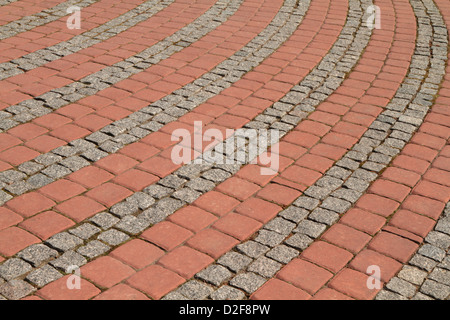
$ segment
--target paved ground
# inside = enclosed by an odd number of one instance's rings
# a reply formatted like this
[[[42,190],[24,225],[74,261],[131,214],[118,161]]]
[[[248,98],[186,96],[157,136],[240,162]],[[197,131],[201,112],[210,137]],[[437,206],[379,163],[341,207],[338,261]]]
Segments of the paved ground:
[[[104,0],[0,0],[0,299],[442,299],[450,298],[450,67],[446,66],[449,54],[450,4],[448,0],[185,0],[114,1]],[[267,144],[252,155],[250,145],[230,145],[239,134],[225,131],[238,128],[268,130]],[[173,161],[180,144],[171,136],[176,129],[201,140],[201,131],[210,139],[190,146],[187,164]],[[279,160],[278,169],[264,175],[268,157]],[[81,9],[80,29],[73,29],[77,10],[67,11],[72,5]],[[209,147],[213,132],[227,138]],[[374,5],[379,7],[379,19],[371,26]],[[211,159],[212,154],[230,160],[224,164]]]

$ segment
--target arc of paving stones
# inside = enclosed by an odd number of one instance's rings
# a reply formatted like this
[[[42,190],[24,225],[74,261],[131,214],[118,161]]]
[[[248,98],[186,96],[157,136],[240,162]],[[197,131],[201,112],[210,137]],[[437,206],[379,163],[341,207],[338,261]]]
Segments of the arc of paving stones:
[[[363,194],[381,171],[386,168],[419,128],[430,107],[445,73],[445,63],[447,59],[448,37],[447,30],[440,13],[431,0],[410,0],[413,9],[418,21],[418,34],[415,52],[412,59],[409,72],[402,85],[386,109],[375,121],[357,144],[322,177],[290,206],[281,212],[259,232],[254,239],[239,245],[234,250],[224,256],[214,265],[196,275],[202,281],[192,280],[167,296],[168,299],[181,299],[195,288],[211,298],[229,296],[244,298],[254,292],[270,278],[256,273],[258,259],[263,260],[270,272],[276,272],[298,255],[323,234],[327,228],[333,225]],[[214,279],[219,286],[206,285],[205,281],[211,282],[211,273],[213,269],[222,271],[223,280],[218,277]],[[240,272],[233,277],[231,272],[223,267],[233,269],[240,268]]]
[[[62,57],[72,54],[106,40],[111,38],[125,31],[141,22],[146,20],[170,5],[175,0],[148,0],[135,8],[93,29],[76,36],[69,40],[61,42],[52,46],[38,50],[8,62],[0,63],[0,81],[25,72],[42,66],[52,61],[58,60]]]
[[[162,220],[168,215],[185,205],[184,201],[166,196],[175,193],[170,187],[176,188],[175,184],[181,181],[186,182],[185,178],[194,178],[198,176],[199,167],[185,166],[176,173],[180,176],[170,176],[161,184],[146,189],[147,193],[137,193],[111,209],[112,214],[102,213],[95,216],[90,220],[107,231],[104,236],[99,236],[99,239],[109,239],[111,245],[122,243],[130,238],[124,232],[132,235],[136,235],[143,231],[151,223],[155,223]],[[50,239],[53,244],[59,246],[65,242],[72,242],[76,247],[69,245],[65,253],[53,262],[53,266],[62,269],[73,263],[81,265],[87,262],[79,253],[70,250],[83,244],[80,238],[88,239],[98,234],[101,230],[89,223],[87,223],[72,229],[67,233],[62,233]],[[210,180],[201,179],[206,183],[206,188],[201,192],[190,190],[191,195],[187,202],[192,202],[200,195],[212,189],[215,185],[214,181],[218,183],[224,180],[237,171],[240,166],[219,166],[228,172],[220,170],[222,174],[217,175],[213,168],[210,172]],[[57,279],[62,275],[47,265],[29,275],[28,279],[40,279],[42,285]],[[78,250],[89,258],[93,258],[108,251],[109,247],[95,239]],[[47,251],[48,247],[32,246],[24,250],[43,252]],[[355,9],[356,1],[352,5],[350,16],[354,14],[353,10],[360,13],[358,17],[362,17],[361,8]],[[156,204],[138,217],[134,216],[139,209],[143,210],[150,207],[156,200]],[[22,264],[22,260],[16,259],[8,265],[8,269],[15,264]],[[345,28],[340,37],[345,38],[349,30]],[[348,26],[354,24],[355,19],[349,19]],[[177,195],[185,197],[184,190]],[[336,48],[343,45],[340,43],[336,43]],[[38,265],[47,258],[45,258],[36,264]],[[49,258],[45,253],[41,256]],[[114,224],[117,229],[111,229]],[[347,48],[335,49],[339,51]],[[362,54],[362,48],[358,54]],[[121,216],[123,219],[116,218]],[[81,238],[74,237],[75,235]]]
[[[44,25],[50,22],[55,21],[67,15],[68,15],[66,9],[72,6],[76,6],[80,8],[85,8],[96,2],[95,0],[69,0],[53,7],[32,15],[24,17],[18,20],[13,21],[7,24],[0,27],[0,41],[14,36],[18,34],[32,29],[36,27]]]
[[[280,29],[284,25],[288,23],[292,25],[295,20],[295,25],[290,27],[294,31],[300,22],[304,14],[309,6],[309,2],[306,3],[308,4],[301,9],[302,15],[298,15],[300,16],[295,19],[289,20],[285,19],[292,15],[298,14],[298,11],[294,11],[292,8],[296,5],[296,1],[286,1],[285,6],[279,11],[281,12],[277,17],[277,22],[274,18],[274,22],[270,26],[270,28],[275,28],[275,30]],[[38,252],[38,256],[42,252],[48,251],[43,247],[39,246],[31,246],[27,252],[34,252],[34,253]],[[3,270],[8,274],[8,271],[11,265],[15,265],[19,260],[15,260],[11,262],[13,263],[7,265]],[[281,23],[279,18],[285,16]],[[287,32],[284,28],[281,32]],[[95,247],[94,250],[98,250],[98,247]],[[257,46],[257,50],[261,47]],[[85,230],[89,232],[93,230],[91,230]],[[286,38],[290,36],[287,34]],[[266,33],[262,33],[263,36]],[[84,230],[86,228],[80,228]],[[10,278],[7,275],[6,278]],[[272,33],[277,33],[275,32],[269,32]]]
[[[450,202],[448,202],[441,217],[438,221],[433,231],[428,234],[421,247],[408,263],[404,265],[396,277],[392,278],[376,296],[376,300],[449,300],[450,296]]]
[[[37,97],[23,101],[17,105],[11,106],[0,112],[0,130],[4,131],[31,120],[44,115],[81,99],[95,94],[99,91],[110,87],[118,82],[143,71],[152,65],[156,64],[187,47],[213,30],[235,13],[244,0],[219,0],[210,9],[191,23],[154,45],[124,60],[81,79],[58,89],[54,89]]]
[[[69,100],[78,100],[81,95],[68,87],[83,87],[77,91],[91,95],[123,79],[114,76],[120,69],[120,75],[124,78],[137,73],[181,50],[211,31],[236,12],[243,0],[225,0],[216,2],[207,12],[193,22],[162,41],[134,56],[94,74],[84,78],[79,82],[64,87],[70,91],[59,90],[63,93],[54,94],[61,96]],[[40,187],[50,182],[48,175],[54,179],[67,175],[70,171],[67,166],[59,166],[54,162],[63,161],[62,157],[70,156],[68,162],[73,172],[89,164],[85,159],[73,156],[81,150],[88,150],[83,153],[87,159],[98,160],[108,154],[102,151],[96,152],[89,151],[95,146],[89,140],[81,139],[71,143],[72,147],[65,146],[43,155],[31,163],[27,163],[20,167],[21,171],[34,175],[36,183],[35,187]],[[13,106],[6,110],[19,113],[13,119],[26,122],[35,117],[50,113],[51,109],[43,106],[44,102],[39,100],[28,100],[29,108],[22,106]],[[23,173],[15,171],[5,174],[18,184],[11,190],[13,194],[21,194],[30,189],[31,185],[23,184]],[[114,148],[121,140],[128,141],[130,136],[125,135],[116,138],[119,142],[114,142],[113,146],[103,143],[103,150],[109,152],[114,152]],[[60,98],[50,99],[53,108],[58,109],[69,102]],[[12,119],[0,120],[0,128],[2,123],[8,127],[13,126],[18,123]],[[10,200],[12,196],[0,190],[0,203]],[[92,91],[89,90],[80,83],[89,81]],[[11,117],[10,113],[0,111],[0,117]],[[47,169],[48,177],[38,173],[41,169],[45,175]],[[5,187],[4,183],[0,183],[0,187]],[[127,143],[137,140],[135,138]],[[145,117],[144,113],[139,116]],[[82,90],[87,89],[89,93]]]
[[[19,166],[16,170],[13,169],[0,173],[0,204],[10,200],[13,195],[18,195],[43,186],[91,164],[110,154],[117,152],[125,146],[147,136],[179,118],[229,87],[280,47],[292,34],[301,22],[309,6],[309,1],[299,3],[294,0],[286,1],[270,25],[238,52],[218,65],[214,70],[205,74],[200,78],[145,108],[132,114],[126,118],[115,122],[84,138],[73,141],[69,146],[63,146],[55,149]]]

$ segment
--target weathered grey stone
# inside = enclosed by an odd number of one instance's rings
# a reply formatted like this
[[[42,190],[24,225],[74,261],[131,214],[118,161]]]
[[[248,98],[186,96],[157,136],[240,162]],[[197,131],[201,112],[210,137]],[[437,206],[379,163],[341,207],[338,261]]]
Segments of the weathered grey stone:
[[[68,232],[84,240],[87,240],[97,234],[101,232],[101,229],[89,223],[84,223],[78,227],[70,230]]]
[[[90,259],[94,258],[105,253],[106,252],[110,249],[110,247],[97,240],[92,240],[94,241],[90,241],[87,245],[80,247],[77,251],[77,252],[86,257]]]
[[[311,214],[309,217],[310,219],[320,223],[323,223],[330,226],[334,224],[339,218],[339,214],[335,212],[321,208],[316,208]]]
[[[445,251],[435,246],[428,244],[424,244],[418,251],[418,253],[426,257],[430,258],[439,262],[443,260],[446,255]]]
[[[120,221],[120,219],[110,214],[105,212],[102,212],[97,214],[89,220],[101,228],[105,230],[109,229],[113,226]]]
[[[177,291],[188,298],[190,300],[203,300],[207,298],[213,291],[213,289],[209,286],[201,282],[194,280],[192,280],[182,285]]]
[[[300,208],[294,206],[290,206],[279,214],[279,215],[288,220],[298,223],[302,220],[306,218],[306,217],[309,213],[306,209]]]
[[[309,237],[306,235],[300,233],[296,233],[298,234],[295,234],[285,241],[286,244],[297,249],[304,250],[311,244],[314,240]]]
[[[274,276],[276,272],[277,272],[281,269],[282,265],[282,264],[266,257],[262,256],[255,261],[249,266],[247,270],[255,273],[266,278],[270,278]]]
[[[161,199],[164,197],[168,196],[173,190],[174,189],[164,187],[158,184],[154,184],[144,189],[145,190],[143,191],[152,197],[157,199]]]
[[[242,254],[235,252],[228,252],[217,261],[217,263],[228,268],[234,272],[238,272],[246,268],[252,261],[252,259]],[[245,254],[248,252],[255,254],[253,251],[264,251],[259,248],[259,250],[254,248],[249,248],[249,246],[244,246]],[[264,252],[258,254],[260,255],[267,251],[266,247],[263,246],[261,247],[266,248]]]
[[[253,293],[254,292],[262,286],[266,281],[264,278],[253,273],[247,273],[249,272],[245,273],[239,274],[230,281],[230,285],[231,285],[238,288],[243,290],[249,294]]]
[[[346,212],[351,206],[351,203],[347,201],[340,199],[332,197],[329,197],[323,201],[321,205],[322,208],[332,211],[342,214]]]
[[[279,245],[274,248],[267,253],[266,256],[275,260],[281,263],[286,264],[290,262],[291,260],[299,255],[298,251],[292,248],[288,247],[284,245]]]
[[[447,234],[450,235],[450,218],[441,218],[438,222],[435,228],[436,231],[442,232]]]
[[[450,294],[450,287],[432,280],[426,280],[420,289],[420,292],[440,300],[443,300],[447,298]]]
[[[185,205],[185,202],[176,199],[170,198],[165,198],[156,202],[155,208],[169,215],[173,213]]]
[[[137,192],[131,196],[126,199],[126,201],[135,205],[142,210],[144,210],[148,208],[155,203],[155,200],[149,195],[145,193],[141,192]]]
[[[130,239],[130,237],[124,233],[117,230],[111,229],[100,234],[97,239],[103,241],[112,246],[116,246]]]
[[[319,205],[320,202],[317,199],[304,196],[303,196],[299,198],[294,202],[294,204],[295,206],[306,209],[311,210],[312,210]]]
[[[68,175],[72,172],[71,170],[63,166],[57,164],[53,164],[55,165],[52,165],[43,170],[42,169],[42,173],[54,179],[59,179]]]
[[[450,236],[440,232],[432,231],[426,236],[425,240],[426,242],[431,244],[444,250],[447,250],[450,246]]]
[[[26,262],[21,259],[16,258],[12,258],[7,260],[1,265],[0,266],[0,277],[8,281],[18,277],[32,270],[32,266]]]
[[[385,290],[381,290],[378,294],[377,293],[376,300],[408,300],[407,298],[403,296],[393,292]]]
[[[204,270],[196,274],[196,277],[202,280],[212,284],[216,286],[219,286],[227,280],[231,278],[232,274],[228,269],[222,266],[218,265],[213,265],[211,266],[210,266]]]
[[[396,277],[393,277],[386,286],[388,289],[394,292],[398,293],[403,296],[410,298],[416,293],[416,287],[412,284],[406,281]]]
[[[121,202],[111,207],[110,212],[119,217],[123,217],[127,215],[131,215],[137,213],[139,209],[137,205],[133,203],[129,202]]]
[[[26,261],[30,263],[35,267],[40,266],[43,262],[55,257],[58,255],[58,252],[42,244],[35,244],[30,246],[18,253],[18,257],[19,257]]]
[[[215,183],[211,181],[201,178],[196,178],[186,183],[186,185],[187,187],[200,192],[206,192],[211,190],[215,187]]]
[[[136,235],[142,232],[148,227],[149,227],[151,223],[147,220],[139,217],[129,216],[125,216],[121,221],[115,225],[115,229],[116,228],[132,235]]]
[[[261,230],[258,235],[254,240],[262,244],[270,247],[274,247],[279,244],[284,240],[285,236],[282,235],[276,232],[271,231],[267,230]]]
[[[441,268],[443,268],[447,270],[450,270],[450,255],[447,255],[446,258],[444,258],[442,262],[438,265]]]
[[[185,300],[189,300],[189,299],[177,291],[172,291],[174,292],[171,292],[162,298],[161,300],[171,300],[178,301]]]
[[[417,254],[413,256],[409,262],[411,265],[416,266],[429,272],[431,272],[438,263],[438,262],[423,256],[419,254]]]
[[[8,299],[13,300],[18,300],[32,293],[37,290],[34,287],[22,280],[11,280],[0,285],[0,295],[2,295]]]
[[[39,173],[30,177],[27,181],[27,182],[30,186],[33,189],[37,189],[47,185],[53,182],[54,180],[40,173]]]
[[[27,275],[26,279],[33,284],[38,287],[42,287],[62,277],[63,275],[54,268],[49,265],[46,265],[42,267],[33,271],[29,274]]]
[[[245,298],[245,294],[241,291],[235,288],[228,286],[223,286],[210,295],[212,300],[223,300],[221,301],[228,300],[242,300]]]
[[[432,298],[419,292],[415,293],[417,294],[410,300],[422,300],[429,301],[436,300]]]
[[[398,277],[416,285],[421,285],[427,276],[427,272],[421,270],[415,267],[414,267],[408,265],[404,266],[400,272],[399,271]]]
[[[439,283],[444,284],[450,287],[450,271],[448,270],[443,269],[439,268],[435,268],[429,276],[428,279],[434,280]]]
[[[52,261],[50,261],[50,264],[56,268],[65,272],[68,268],[72,266],[76,266],[80,267],[87,263],[87,260],[81,255],[71,250],[64,253],[63,255],[56,259]]]
[[[309,220],[303,220],[305,221],[301,221],[297,228],[293,232],[304,234],[309,236],[313,238],[317,238],[325,231],[326,227],[326,225]]]
[[[191,203],[198,199],[202,194],[202,193],[196,191],[186,187],[187,188],[184,188],[180,189],[173,193],[173,197],[177,199],[181,200],[187,203]]]
[[[79,238],[66,232],[62,232],[62,233],[57,234],[50,238],[51,239],[46,240],[46,243],[50,245],[51,247],[61,251],[67,251],[75,248],[83,243],[83,241]]]
[[[295,224],[282,218],[278,217],[277,217],[271,221],[264,226],[265,229],[277,232],[278,233],[283,235],[287,235],[291,233],[291,231],[295,228]]]

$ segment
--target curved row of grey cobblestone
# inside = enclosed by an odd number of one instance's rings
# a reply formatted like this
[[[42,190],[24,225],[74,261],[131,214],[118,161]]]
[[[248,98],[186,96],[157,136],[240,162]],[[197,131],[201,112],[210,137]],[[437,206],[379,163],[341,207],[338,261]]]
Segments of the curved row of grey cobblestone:
[[[409,72],[395,96],[386,109],[375,121],[357,144],[322,177],[291,205],[266,225],[253,239],[239,245],[233,250],[221,257],[218,262],[197,274],[196,277],[168,295],[165,299],[244,299],[258,289],[285,265],[297,256],[324,233],[326,229],[338,221],[339,217],[355,204],[382,170],[387,167],[395,155],[399,153],[419,127],[432,104],[445,72],[445,63],[447,59],[448,37],[447,30],[439,11],[431,0],[410,0],[418,22],[418,33],[415,52],[411,61]]]
[[[170,5],[175,0],[148,0],[135,8],[93,29],[76,36],[67,41],[64,41],[52,46],[38,50],[8,62],[0,63],[0,81],[25,72],[42,66],[48,63],[77,52],[83,49],[87,48],[111,38],[146,20]]]
[[[116,122],[115,130],[108,130],[114,132],[109,136],[99,132],[86,138],[73,141],[67,146],[63,146],[39,156],[35,159],[21,165],[16,169],[8,170],[0,173],[0,205],[11,199],[15,195],[19,195],[31,190],[37,189],[80,169],[112,153],[116,152],[122,147],[139,139],[151,132],[142,128],[134,129],[138,137],[127,134],[122,134],[124,130],[137,121],[144,121],[148,119],[151,109],[147,112],[136,112],[133,117]],[[132,57],[85,78],[81,81],[88,81],[102,86],[103,89],[120,80],[119,76],[126,78],[141,71],[190,45],[217,27],[230,16],[236,12],[244,0],[222,0],[216,2],[207,12],[190,24],[184,27],[168,38]],[[0,119],[3,114],[6,118],[0,121],[0,125],[9,123],[13,126],[19,124],[15,121],[20,117],[20,121],[25,122],[44,114],[50,113],[52,110],[43,106],[44,102],[38,97],[37,100],[28,100],[24,104],[31,104],[30,108],[17,106],[7,108],[7,110],[18,114],[11,121],[9,112],[0,112]],[[53,100],[59,107],[53,106],[55,110],[69,103],[68,100],[77,100],[81,97],[71,91],[67,92],[62,90],[57,99]],[[31,110],[36,112],[32,115],[27,112]],[[100,148],[93,142],[100,142]],[[98,77],[106,79],[99,81]],[[99,89],[95,89],[94,95]],[[104,135],[108,139],[103,139]],[[77,97],[72,99],[73,95]]]
[[[450,300],[450,201],[446,207],[441,217],[438,221],[433,231],[430,232],[424,240],[424,243],[418,251],[401,270],[396,277],[392,278],[378,294],[376,300]]]
[[[32,15],[24,17],[18,20],[13,21],[0,27],[0,40],[2,40],[13,37],[20,33],[30,30],[36,27],[45,25],[46,24],[57,20],[64,16],[68,15],[67,10],[69,7],[76,6],[82,9],[91,5],[98,1],[95,0],[68,0],[53,7]]]
[[[0,173],[0,204],[9,200],[14,196],[39,188],[93,163],[113,153],[117,152],[125,146],[141,139],[158,130],[166,124],[175,121],[230,86],[272,54],[291,36],[303,19],[310,2],[304,0],[299,6],[295,0],[285,1],[279,12],[273,20],[261,33],[235,54],[221,63],[213,70],[205,74],[200,78],[145,108],[132,114],[126,118],[115,122],[84,138],[71,142],[69,146],[60,147],[55,149],[19,166],[16,170],[13,169]]]
[[[60,88],[54,89],[39,96],[24,101],[16,105],[11,106],[0,112],[0,132],[8,130],[20,124],[25,123],[65,106],[92,95],[119,82],[143,71],[189,46],[219,26],[238,10],[244,0],[218,0],[208,10],[194,21],[161,41],[126,59],[83,78]]]

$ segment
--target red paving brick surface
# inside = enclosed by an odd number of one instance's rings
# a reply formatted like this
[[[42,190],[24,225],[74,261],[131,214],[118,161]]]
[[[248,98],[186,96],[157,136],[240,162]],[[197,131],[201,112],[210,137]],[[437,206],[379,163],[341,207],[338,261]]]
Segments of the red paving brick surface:
[[[450,4],[445,0],[334,0],[230,0],[217,2],[211,0],[79,1],[80,29],[69,28],[68,1],[0,1],[0,299],[137,300],[160,299],[218,299],[288,300],[447,299],[450,295],[450,145],[450,79],[448,33],[450,22]],[[212,148],[223,154],[236,129],[271,129],[273,141],[252,158],[236,161],[239,154],[234,148],[230,163],[200,162]],[[74,269],[80,276],[81,288],[69,289]],[[175,161],[182,145],[184,150],[190,163]],[[14,31],[13,21],[26,21],[26,29]],[[181,142],[176,131],[190,136]],[[277,159],[275,170],[267,160]]]

